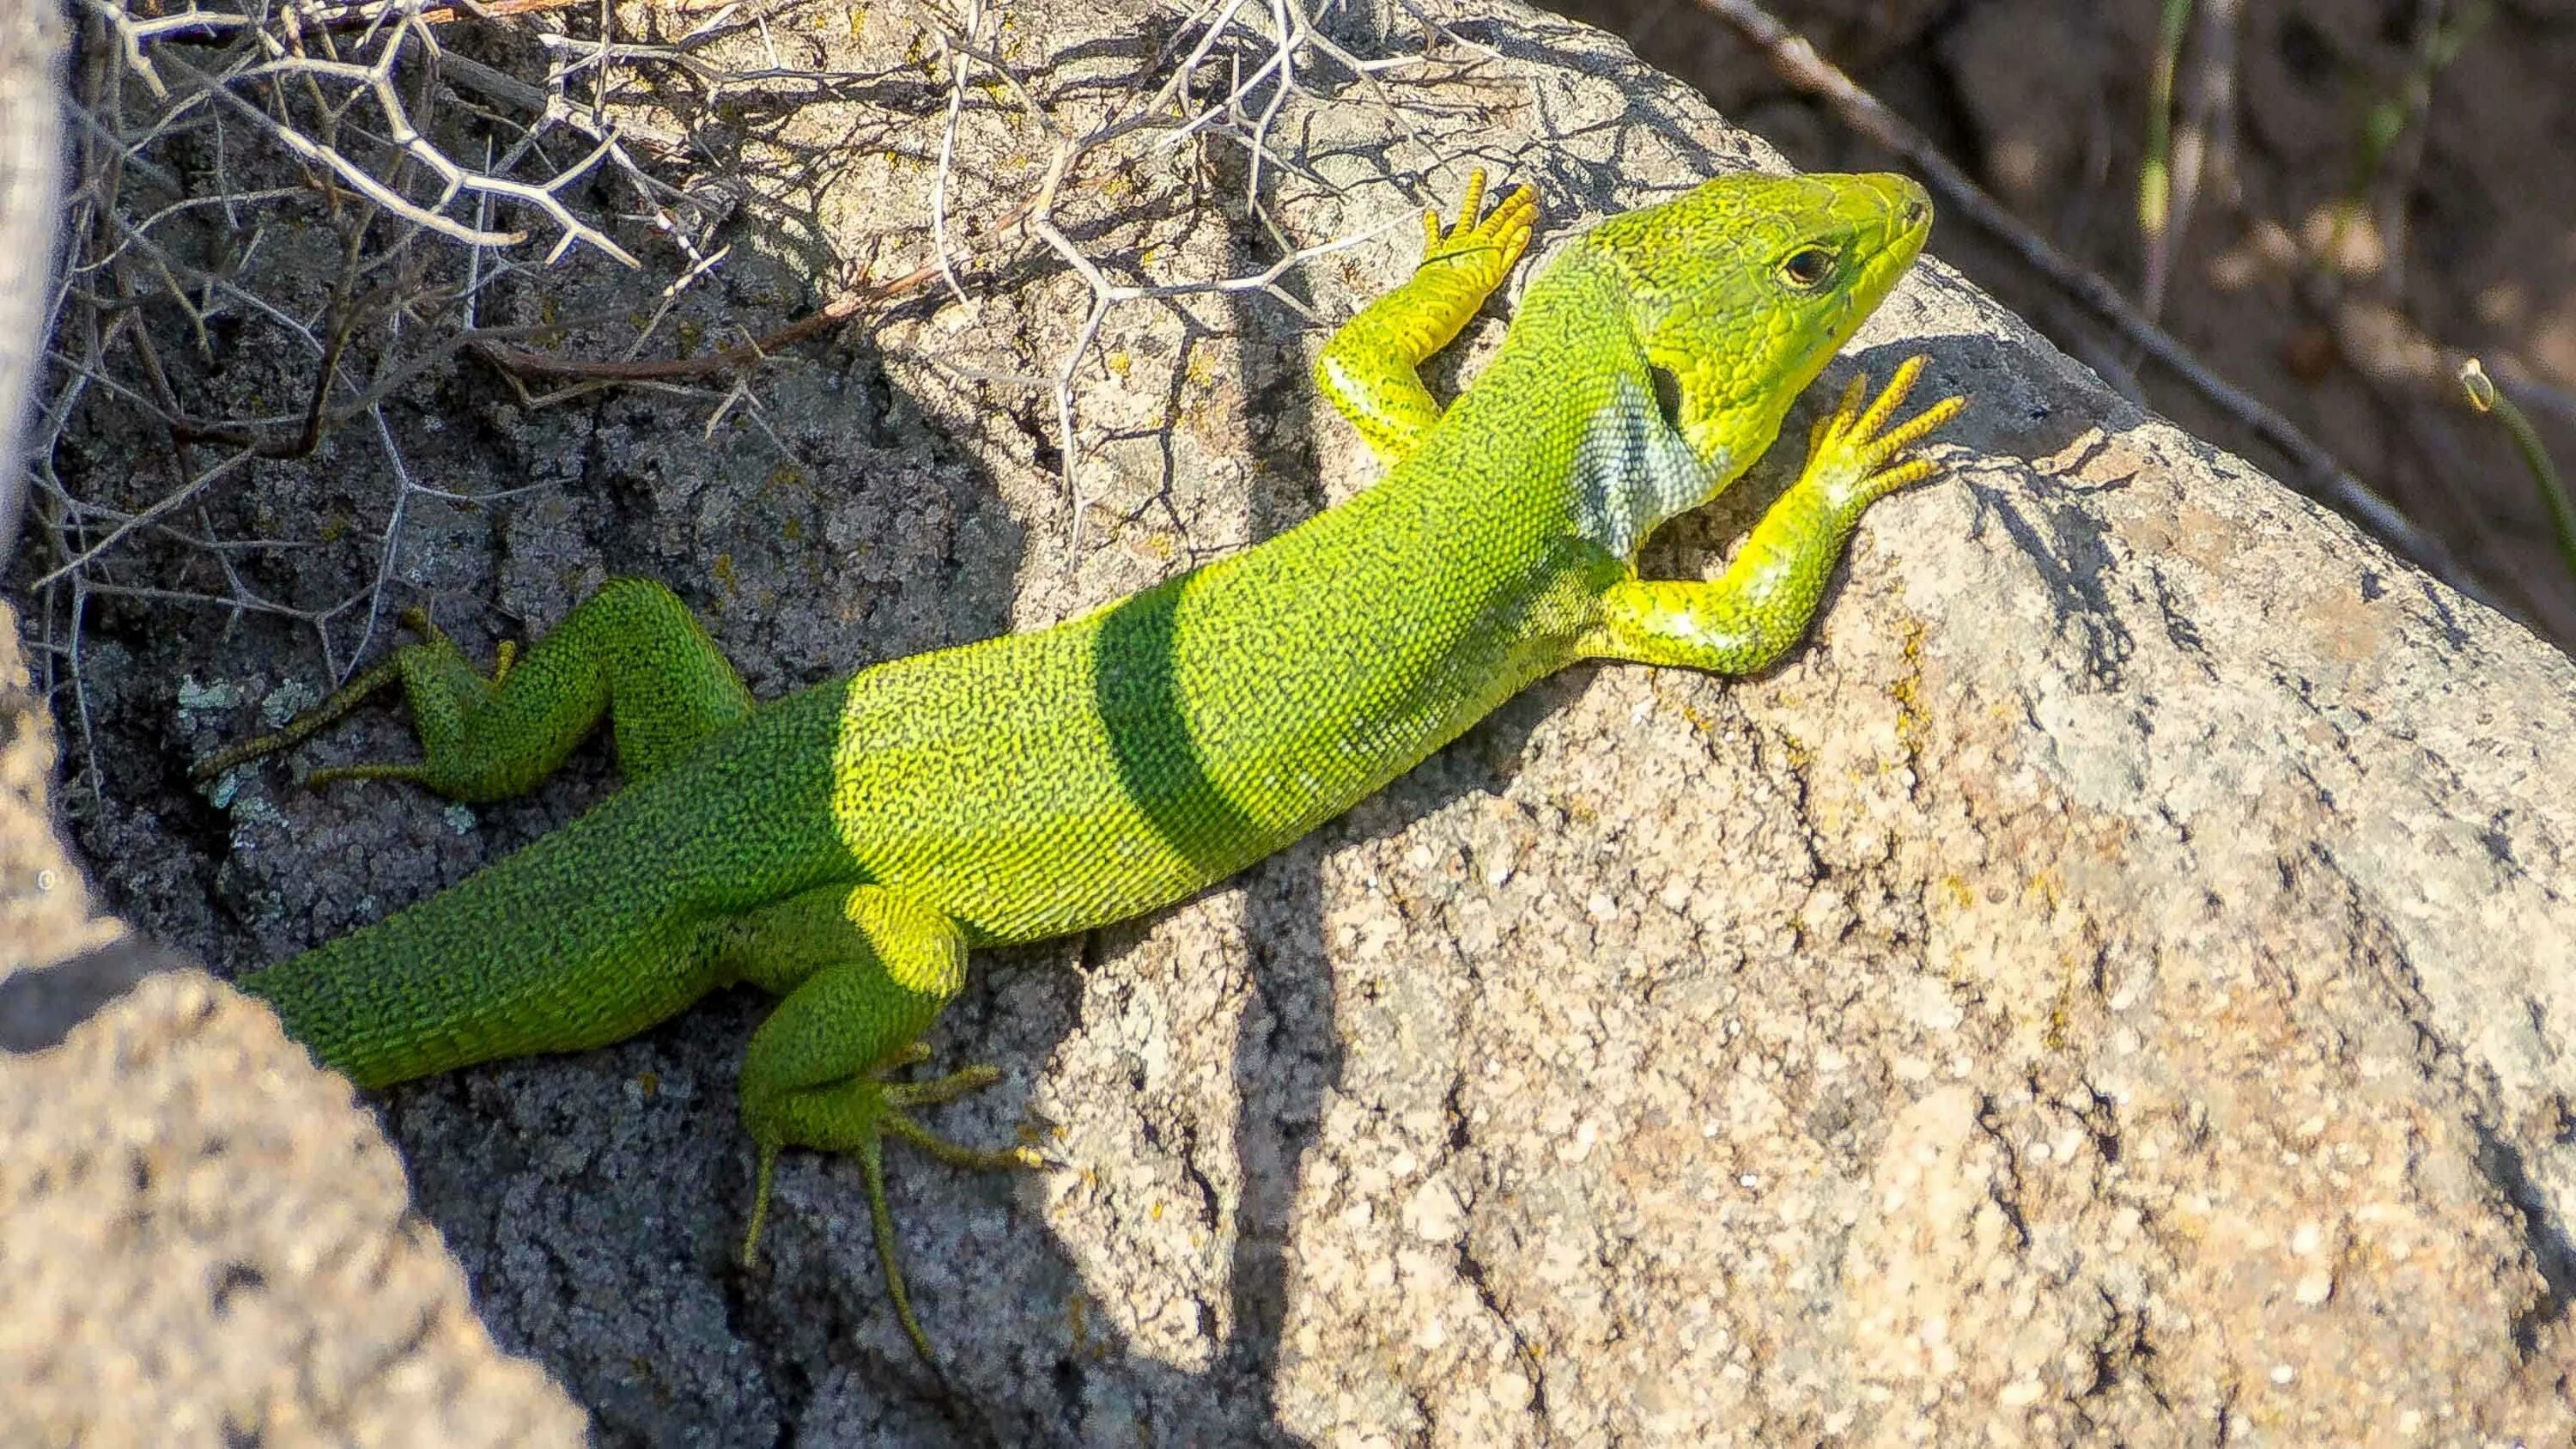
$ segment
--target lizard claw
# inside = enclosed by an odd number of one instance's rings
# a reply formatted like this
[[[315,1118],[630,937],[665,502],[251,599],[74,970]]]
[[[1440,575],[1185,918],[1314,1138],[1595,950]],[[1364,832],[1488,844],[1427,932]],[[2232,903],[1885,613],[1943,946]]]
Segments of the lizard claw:
[[[1425,250],[1422,267],[1445,263],[1465,266],[1476,273],[1479,288],[1486,292],[1497,286],[1528,248],[1539,211],[1537,193],[1525,184],[1505,196],[1490,213],[1480,216],[1486,184],[1486,173],[1480,168],[1470,171],[1454,225],[1444,232],[1437,208],[1424,212]]]
[[[1963,396],[1944,397],[1903,423],[1887,426],[1918,380],[1927,360],[1919,354],[1902,361],[1878,395],[1866,401],[1868,378],[1856,374],[1832,411],[1815,422],[1809,434],[1809,453],[1801,483],[1823,489],[1836,511],[1854,509],[1932,476],[1939,468],[1931,459],[1907,455],[1914,445],[1956,416],[1966,406]]]
[[[935,1134],[915,1120],[910,1109],[947,1103],[1001,1080],[1000,1069],[980,1063],[925,1082],[884,1082],[877,1073],[919,1062],[929,1052],[916,1041],[891,1055],[883,1066],[828,1088],[802,1091],[746,1112],[752,1119],[758,1155],[752,1212],[740,1256],[745,1267],[757,1264],[757,1246],[768,1217],[778,1155],[789,1143],[851,1153],[861,1168],[878,1257],[896,1317],[921,1359],[936,1374],[939,1370],[936,1354],[914,1311],[896,1253],[893,1220],[886,1193],[882,1145],[887,1136],[899,1138],[946,1164],[971,1170],[1046,1170],[1064,1165],[1025,1145],[995,1150],[968,1147]]]

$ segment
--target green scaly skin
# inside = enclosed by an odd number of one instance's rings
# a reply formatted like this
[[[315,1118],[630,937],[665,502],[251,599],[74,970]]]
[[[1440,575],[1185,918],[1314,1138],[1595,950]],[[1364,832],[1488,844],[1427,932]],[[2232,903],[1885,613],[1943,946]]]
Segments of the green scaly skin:
[[[909,1113],[994,1080],[983,1067],[927,1082],[888,1082],[962,982],[969,948],[1083,932],[1173,903],[1275,851],[1387,784],[1532,681],[1585,657],[1743,673],[1764,668],[1802,637],[1861,510],[1933,470],[1905,450],[1958,410],[1949,398],[1891,429],[1920,358],[1864,408],[1859,381],[1813,433],[1807,467],[1716,581],[1641,581],[1632,559],[1655,525],[1712,497],[1770,445],[1788,406],[1913,262],[1931,222],[1925,194],[1897,176],[1732,176],[1595,227],[1535,278],[1491,367],[1444,412],[1415,371],[1464,326],[1526,248],[1538,209],[1525,188],[1484,216],[1478,175],[1449,231],[1430,215],[1423,266],[1334,335],[1317,367],[1319,385],[1391,467],[1376,487],[1256,547],[1059,626],[893,661],[759,707],[676,597],[643,581],[614,581],[487,680],[435,631],[286,731],[206,761],[208,775],[303,737],[398,676],[417,719],[425,760],[321,773],[410,779],[470,801],[528,790],[606,713],[631,783],[593,811],[432,900],[243,980],[321,1060],[371,1088],[493,1058],[594,1047],[640,1033],[722,985],[747,980],[784,998],[750,1041],[739,1088],[759,1170],[746,1257],[758,1240],[777,1154],[790,1145],[853,1153],[861,1162],[892,1302],[924,1360],[932,1358],[895,1266],[879,1148],[888,1133],[968,1167],[1039,1166],[1033,1152],[978,1152],[932,1137]]]

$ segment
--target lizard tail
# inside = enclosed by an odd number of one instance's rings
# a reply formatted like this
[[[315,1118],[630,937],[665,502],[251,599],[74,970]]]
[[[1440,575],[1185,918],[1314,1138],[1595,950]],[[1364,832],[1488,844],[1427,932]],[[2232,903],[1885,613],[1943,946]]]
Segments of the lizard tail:
[[[583,816],[445,891],[378,923],[241,979],[240,989],[273,1005],[291,1034],[325,1063],[370,1088],[510,1055],[585,1049],[623,1039],[667,1019],[727,979],[716,928],[740,913],[851,874],[850,858],[830,827],[828,742],[801,738],[799,732],[837,717],[828,699],[806,709],[775,707],[678,767],[629,787]]]

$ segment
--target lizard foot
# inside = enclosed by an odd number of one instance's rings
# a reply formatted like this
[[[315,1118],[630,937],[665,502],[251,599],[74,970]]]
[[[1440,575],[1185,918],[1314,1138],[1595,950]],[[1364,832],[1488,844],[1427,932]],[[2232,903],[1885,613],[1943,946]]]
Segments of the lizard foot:
[[[297,744],[344,716],[386,686],[405,680],[402,662],[403,649],[398,651],[277,730],[242,742],[203,759],[191,768],[192,779],[209,780],[234,768]],[[428,761],[365,763],[316,769],[305,775],[304,786],[314,788],[350,779],[391,779],[435,785],[439,777]],[[419,637],[424,648],[461,658],[453,642],[422,607],[412,606],[399,615],[401,625]],[[517,645],[506,641],[499,645],[491,685],[499,686],[517,658]]]
[[[1939,467],[1929,459],[1905,454],[1915,444],[1957,415],[1966,406],[1964,397],[1944,397],[1910,419],[1891,428],[1887,424],[1911,392],[1926,362],[1919,354],[1902,362],[1876,397],[1863,405],[1869,382],[1865,375],[1853,377],[1833,411],[1813,424],[1801,486],[1823,490],[1830,507],[1837,513],[1849,514],[1882,497],[1935,475]]]
[[[1496,288],[1528,247],[1538,215],[1538,198],[1534,189],[1524,184],[1502,198],[1490,214],[1479,216],[1487,182],[1482,168],[1471,170],[1461,199],[1456,223],[1444,233],[1437,208],[1424,212],[1425,248],[1421,268],[1444,264],[1473,272],[1477,294],[1481,297]]]
[[[886,1135],[898,1137],[942,1162],[968,1170],[1038,1170],[1060,1165],[1027,1146],[992,1150],[969,1147],[938,1136],[912,1118],[911,1109],[944,1104],[1000,1081],[1001,1072],[990,1065],[974,1065],[925,1082],[887,1082],[879,1074],[918,1063],[930,1053],[913,1042],[873,1070],[828,1086],[790,1092],[750,1112],[758,1155],[754,1204],[742,1251],[743,1264],[751,1266],[768,1215],[777,1159],[784,1146],[795,1145],[851,1154],[861,1166],[878,1256],[897,1318],[923,1362],[937,1372],[936,1355],[912,1308],[895,1249],[892,1215],[887,1201],[881,1146]]]

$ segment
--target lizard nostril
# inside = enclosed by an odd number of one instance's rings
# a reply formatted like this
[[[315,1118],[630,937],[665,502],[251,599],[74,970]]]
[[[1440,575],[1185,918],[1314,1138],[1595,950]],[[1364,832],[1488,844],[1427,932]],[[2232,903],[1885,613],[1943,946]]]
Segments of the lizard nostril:
[[[1928,224],[1929,212],[1928,205],[1921,199],[1913,199],[1906,202],[1901,215],[1903,226],[1909,231],[1921,228]]]

